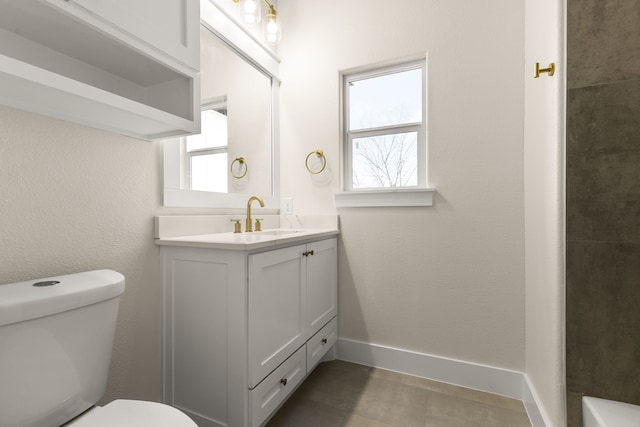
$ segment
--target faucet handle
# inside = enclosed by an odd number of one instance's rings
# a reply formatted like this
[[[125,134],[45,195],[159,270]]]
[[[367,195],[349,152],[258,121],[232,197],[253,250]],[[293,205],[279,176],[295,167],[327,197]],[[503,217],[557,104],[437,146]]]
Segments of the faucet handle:
[[[261,221],[264,219],[262,218],[257,218],[255,221],[255,231],[257,232],[262,231],[261,228]]]
[[[234,222],[234,233],[241,233],[241,226],[240,219],[231,219],[231,222]]]

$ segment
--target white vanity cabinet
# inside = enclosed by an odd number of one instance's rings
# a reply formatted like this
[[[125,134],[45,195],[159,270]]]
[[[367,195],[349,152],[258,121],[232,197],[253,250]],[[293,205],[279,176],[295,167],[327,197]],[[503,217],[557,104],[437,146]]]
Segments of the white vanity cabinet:
[[[9,106],[139,138],[152,139],[199,132],[200,124],[199,28],[200,18],[199,0],[140,0],[120,1],[84,0],[0,0],[0,103]]]
[[[337,299],[335,281],[335,240],[326,240],[319,242],[261,253],[249,256],[249,292],[248,299],[250,388],[254,387],[298,348],[305,343],[323,326],[337,314]]]
[[[193,417],[200,427],[226,426],[235,427],[256,427],[262,425],[333,346],[337,339],[337,239],[333,237],[315,241],[297,242],[291,246],[279,245],[272,249],[263,248],[253,251],[161,246],[164,281],[164,341],[163,345],[164,401],[181,409]]]

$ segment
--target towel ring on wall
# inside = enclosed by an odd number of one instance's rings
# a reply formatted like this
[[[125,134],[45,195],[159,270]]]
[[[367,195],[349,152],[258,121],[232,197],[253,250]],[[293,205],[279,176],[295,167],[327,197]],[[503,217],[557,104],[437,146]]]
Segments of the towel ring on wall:
[[[305,161],[305,165],[308,171],[312,174],[319,174],[324,171],[325,168],[327,163],[326,158],[322,150],[318,148],[318,150],[313,151],[308,154]],[[311,170],[309,166],[309,159],[314,153],[317,157],[322,159],[322,166],[319,170],[315,171]]]
[[[244,158],[243,157],[239,157],[235,159],[234,159],[230,166],[230,172],[233,178],[240,179],[246,176],[246,175],[248,171],[248,166]],[[240,175],[236,175],[233,170],[234,164],[237,162],[239,165],[240,172],[242,169],[243,164],[244,166],[244,172]]]

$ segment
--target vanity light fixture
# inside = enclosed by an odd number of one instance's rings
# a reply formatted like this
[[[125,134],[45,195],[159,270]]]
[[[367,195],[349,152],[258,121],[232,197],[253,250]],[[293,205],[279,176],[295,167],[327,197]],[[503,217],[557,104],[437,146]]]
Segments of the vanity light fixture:
[[[261,9],[260,0],[233,0],[234,2],[239,3],[240,8],[239,13],[240,17],[244,23],[251,24],[258,23],[261,19]]]
[[[278,44],[281,39],[281,26],[277,16],[277,12],[274,6],[266,0],[262,0],[262,1],[267,7],[267,15],[262,25],[262,30],[263,36],[266,42],[273,45]],[[257,24],[261,19],[261,1],[259,0],[232,0],[236,3],[239,3],[240,8],[239,13],[242,21],[248,24]]]

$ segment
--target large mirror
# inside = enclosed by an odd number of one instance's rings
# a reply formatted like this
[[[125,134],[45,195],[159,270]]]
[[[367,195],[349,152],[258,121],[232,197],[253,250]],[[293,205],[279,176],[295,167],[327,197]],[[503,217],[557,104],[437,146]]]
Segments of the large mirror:
[[[277,154],[278,120],[277,97],[279,82],[277,75],[277,60],[269,50],[243,31],[227,13],[212,1],[203,0],[201,4],[202,24],[200,33],[201,43],[201,95],[202,101],[201,134],[187,137],[170,139],[164,142],[164,206],[231,208],[243,208],[249,196],[258,194],[264,199],[267,209],[279,208]]]

